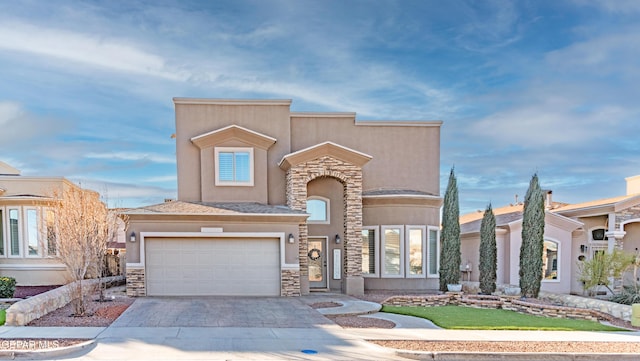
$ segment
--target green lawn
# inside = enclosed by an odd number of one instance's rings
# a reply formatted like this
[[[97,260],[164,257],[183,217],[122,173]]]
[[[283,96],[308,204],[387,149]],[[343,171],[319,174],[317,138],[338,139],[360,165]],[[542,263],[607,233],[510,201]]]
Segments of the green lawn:
[[[386,312],[419,317],[431,320],[437,326],[447,329],[501,330],[542,330],[565,331],[625,331],[625,330],[590,321],[543,317],[523,314],[511,311],[496,309],[479,309],[467,307],[452,306],[430,307],[414,307],[384,306],[381,312]]]
[[[6,311],[7,310],[3,309],[1,310],[0,311],[0,325],[4,325],[6,318]]]

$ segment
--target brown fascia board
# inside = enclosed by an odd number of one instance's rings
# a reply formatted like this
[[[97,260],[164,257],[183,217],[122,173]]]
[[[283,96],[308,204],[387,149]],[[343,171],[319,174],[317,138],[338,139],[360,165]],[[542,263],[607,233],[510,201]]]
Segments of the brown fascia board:
[[[298,164],[324,156],[330,156],[351,164],[361,167],[373,158],[372,156],[331,142],[324,142],[289,154],[284,156],[279,163],[280,168],[285,171]]]
[[[196,98],[188,98],[174,97],[173,100],[174,104],[199,105],[248,105],[277,106],[290,106],[292,101],[291,99],[218,99]]]
[[[143,220],[156,220],[165,222],[167,218],[178,221],[199,221],[234,222],[247,223],[245,222],[258,223],[285,223],[296,224],[305,223],[310,214],[272,214],[250,213],[231,214],[227,213],[138,213],[126,213],[122,213],[127,215],[130,221]]]
[[[237,125],[232,125],[200,135],[191,138],[191,142],[201,149],[207,148],[231,139],[236,139],[242,141],[259,148],[266,150],[270,148],[276,142],[275,138],[259,133]]]
[[[292,119],[297,118],[350,118],[355,120],[356,114],[355,112],[290,112],[290,116]]]
[[[415,121],[410,120],[400,121],[391,120],[389,121],[356,121],[354,125],[361,126],[370,126],[393,127],[441,127],[444,121],[437,120],[429,121],[413,120]]]
[[[420,205],[434,207],[441,207],[443,203],[443,197],[424,195],[400,194],[394,194],[392,195],[380,195],[362,196],[363,206],[376,206],[399,205]]]

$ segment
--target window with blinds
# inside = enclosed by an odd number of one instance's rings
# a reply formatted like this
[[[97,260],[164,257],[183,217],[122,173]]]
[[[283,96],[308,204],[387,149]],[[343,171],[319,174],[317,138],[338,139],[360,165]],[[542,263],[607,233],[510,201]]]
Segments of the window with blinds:
[[[216,175],[215,179],[216,185],[249,186],[253,186],[253,148],[215,148],[215,161]]]
[[[362,272],[364,276],[378,276],[378,261],[377,263],[378,251],[377,228],[364,228],[362,231]]]

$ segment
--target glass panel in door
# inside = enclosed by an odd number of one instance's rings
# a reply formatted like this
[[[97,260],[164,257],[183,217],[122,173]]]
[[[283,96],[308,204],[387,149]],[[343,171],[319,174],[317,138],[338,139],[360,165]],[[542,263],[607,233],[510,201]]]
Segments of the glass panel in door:
[[[308,247],[309,277],[309,284],[310,288],[326,288],[327,284],[326,271],[327,271],[326,252],[326,238],[315,238],[309,237],[308,242]]]

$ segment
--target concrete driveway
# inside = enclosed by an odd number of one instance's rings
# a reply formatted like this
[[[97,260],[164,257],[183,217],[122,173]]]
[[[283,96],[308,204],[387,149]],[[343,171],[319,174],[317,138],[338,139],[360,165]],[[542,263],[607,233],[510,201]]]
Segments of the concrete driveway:
[[[333,325],[334,323],[306,304],[300,298],[284,297],[143,297],[137,299],[110,327],[252,327],[285,328],[309,328],[321,325]]]

